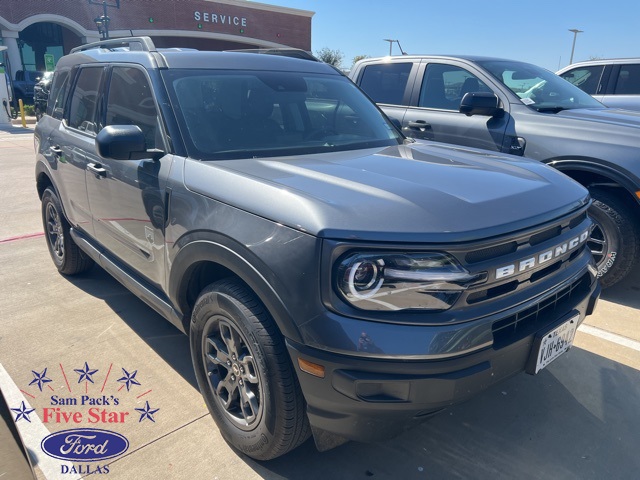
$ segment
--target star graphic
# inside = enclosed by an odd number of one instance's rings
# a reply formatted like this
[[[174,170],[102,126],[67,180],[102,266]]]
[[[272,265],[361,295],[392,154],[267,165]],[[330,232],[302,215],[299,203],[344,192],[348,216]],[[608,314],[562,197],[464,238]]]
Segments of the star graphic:
[[[141,413],[140,417],[139,422],[141,422],[145,419],[148,419],[155,423],[153,416],[159,409],[160,408],[154,409],[153,408],[152,410],[147,400],[144,408],[135,408],[135,410]]]
[[[11,408],[11,410],[17,413],[15,421],[17,422],[18,421],[23,418],[30,423],[31,421],[29,417],[30,414],[36,410],[34,409],[30,409],[26,406],[24,401],[22,401],[21,406],[20,408]]]
[[[88,381],[92,383],[94,383],[92,378],[91,378],[93,374],[94,374],[99,371],[97,369],[91,370],[90,369],[87,363],[88,362],[85,362],[84,367],[84,369],[74,369],[75,372],[79,374],[79,378],[78,383],[80,383],[83,381]]]
[[[52,382],[53,381],[46,376],[47,371],[47,367],[40,373],[32,370],[33,376],[34,374],[34,378],[29,384],[29,386],[34,384],[38,384],[37,385],[40,391],[42,391],[43,384],[50,382]]]
[[[122,369],[124,376],[118,379],[117,381],[125,384],[128,392],[130,389],[131,385],[142,385],[135,379],[136,373],[137,375],[137,370],[132,372],[133,373],[129,373],[126,369],[122,368]]]

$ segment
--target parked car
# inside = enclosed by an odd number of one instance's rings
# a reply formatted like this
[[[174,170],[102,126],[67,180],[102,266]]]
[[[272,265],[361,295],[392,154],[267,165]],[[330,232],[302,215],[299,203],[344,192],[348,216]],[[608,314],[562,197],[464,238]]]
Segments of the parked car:
[[[400,125],[406,135],[419,139],[475,147],[518,156],[526,156],[553,166],[588,188],[595,201],[589,212],[596,225],[588,242],[597,263],[603,286],[610,286],[620,281],[639,264],[640,252],[640,162],[637,155],[640,150],[640,117],[637,113],[607,108],[581,90],[548,71],[532,64],[495,58],[466,56],[420,56],[416,55],[362,60],[355,65],[349,76],[383,109],[386,114]]]
[[[35,129],[37,186],[48,248],[56,268],[64,275],[80,274],[97,263],[190,337],[193,366],[204,399],[225,440],[255,459],[272,459],[296,447],[312,433],[319,449],[332,448],[347,440],[373,441],[388,438],[520,371],[535,374],[570,347],[577,326],[592,312],[600,292],[594,261],[586,244],[592,224],[586,213],[591,201],[586,188],[539,162],[495,153],[436,144],[422,145],[404,137],[370,100],[341,73],[322,62],[250,53],[160,50],[146,37],[102,41],[77,48],[57,62],[47,111]]]
[[[47,101],[50,89],[51,81],[54,72],[45,72],[40,80],[36,84],[34,88],[34,106],[36,118],[38,121],[46,110]]]
[[[22,99],[26,103],[33,104],[34,94],[34,88],[36,84],[42,77],[43,73],[38,71],[22,70],[18,70],[15,74],[15,78],[13,82],[14,100],[17,104],[18,100]]]
[[[568,81],[609,107],[633,110],[640,110],[640,58],[626,58],[622,59],[612,59],[587,61],[573,64],[566,67],[557,72],[559,76]]]

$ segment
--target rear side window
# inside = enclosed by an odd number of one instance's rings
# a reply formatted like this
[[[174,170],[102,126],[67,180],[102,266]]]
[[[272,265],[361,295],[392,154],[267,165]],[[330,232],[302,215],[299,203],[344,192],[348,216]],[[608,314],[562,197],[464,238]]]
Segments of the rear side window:
[[[87,132],[96,133],[96,109],[98,101],[98,95],[103,71],[103,67],[87,67],[81,69],[78,74],[78,79],[72,94],[69,115],[69,126],[76,129]]]
[[[409,76],[412,67],[412,63],[390,63],[386,64],[372,65],[365,67],[360,81],[360,87],[377,103],[396,105],[404,105],[403,99]]]
[[[55,72],[47,104],[47,114],[60,120],[63,118],[64,101],[69,75],[69,70]]]
[[[598,93],[598,87],[604,69],[604,65],[594,66],[581,67],[570,70],[562,74],[561,78],[565,79],[585,92],[591,95]]]
[[[106,113],[106,125],[136,125],[140,127],[145,136],[147,148],[156,148],[156,137],[159,131],[158,126],[158,116],[150,85],[143,71],[137,68],[129,67],[114,67],[112,73],[109,89]]]
[[[621,65],[615,89],[615,94],[622,95],[635,95],[640,94],[640,64],[631,64],[627,65]]]

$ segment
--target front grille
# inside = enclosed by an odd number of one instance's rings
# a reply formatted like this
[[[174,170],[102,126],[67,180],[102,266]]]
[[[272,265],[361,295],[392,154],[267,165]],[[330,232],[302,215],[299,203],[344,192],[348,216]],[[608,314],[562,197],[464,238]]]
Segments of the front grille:
[[[576,304],[576,300],[584,298],[590,292],[590,275],[587,273],[579,279],[533,306],[501,320],[495,322],[492,327],[494,342],[494,348],[498,349],[511,344],[536,332],[570,310]]]
[[[470,264],[476,263],[509,254],[513,253],[517,250],[518,246],[517,242],[514,241],[482,249],[469,252],[465,258],[466,262]]]
[[[507,242],[480,249],[467,252],[464,258],[465,262],[470,265],[481,262],[501,257],[515,252],[519,249],[523,249],[535,246],[559,236],[563,233],[576,227],[586,220],[587,216],[586,212],[581,213],[568,221],[564,220],[562,224],[555,225],[530,236]]]

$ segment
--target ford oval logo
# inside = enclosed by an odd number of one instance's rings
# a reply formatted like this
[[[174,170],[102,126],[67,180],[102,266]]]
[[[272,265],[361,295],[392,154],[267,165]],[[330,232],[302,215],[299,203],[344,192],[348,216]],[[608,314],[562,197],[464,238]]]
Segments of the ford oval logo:
[[[41,443],[42,450],[48,455],[57,459],[80,462],[89,462],[106,460],[122,454],[129,448],[129,442],[123,435],[110,431],[98,429],[71,429],[53,433],[44,438]]]

